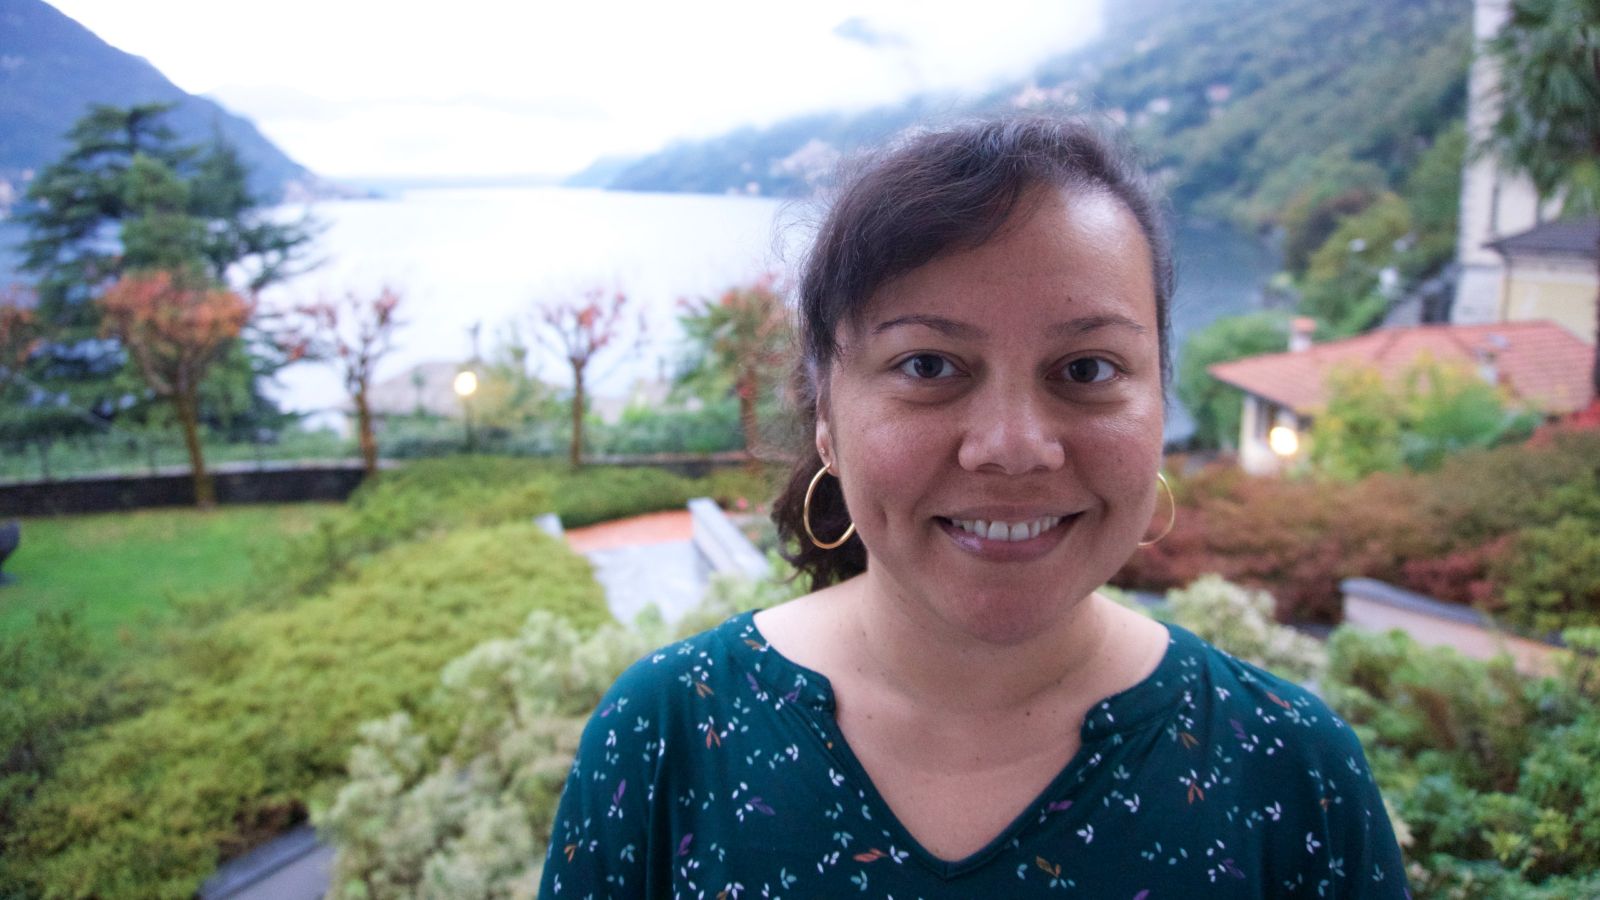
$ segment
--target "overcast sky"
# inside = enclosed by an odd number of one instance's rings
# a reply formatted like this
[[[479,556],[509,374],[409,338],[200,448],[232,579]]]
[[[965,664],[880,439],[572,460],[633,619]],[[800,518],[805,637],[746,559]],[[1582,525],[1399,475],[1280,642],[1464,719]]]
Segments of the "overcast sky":
[[[1099,26],[1099,0],[788,0],[614,0],[608,3],[465,0],[419,4],[378,0],[52,0],[53,5],[120,49],[146,58],[181,88],[215,98],[255,121],[264,133],[298,161],[326,176],[565,174],[580,169],[599,155],[648,153],[673,138],[712,135],[742,124],[765,124],[799,112],[870,105],[930,89],[979,90],[997,79],[1024,75],[1035,63],[1090,38]]]

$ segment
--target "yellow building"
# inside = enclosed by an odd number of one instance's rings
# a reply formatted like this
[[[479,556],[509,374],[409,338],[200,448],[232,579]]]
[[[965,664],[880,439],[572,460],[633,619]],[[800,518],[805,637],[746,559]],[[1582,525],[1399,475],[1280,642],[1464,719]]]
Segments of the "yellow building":
[[[1600,219],[1545,223],[1528,231],[1488,243],[1502,260],[1499,321],[1549,320],[1562,326],[1583,340],[1595,341],[1597,322],[1597,301],[1600,291]]]

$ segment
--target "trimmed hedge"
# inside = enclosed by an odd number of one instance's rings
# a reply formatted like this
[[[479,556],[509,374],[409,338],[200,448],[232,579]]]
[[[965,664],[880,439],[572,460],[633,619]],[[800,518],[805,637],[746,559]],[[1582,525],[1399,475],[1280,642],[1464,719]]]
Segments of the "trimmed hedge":
[[[220,856],[243,850],[299,818],[340,774],[361,722],[415,706],[433,691],[441,667],[485,639],[514,632],[532,609],[546,609],[589,629],[608,618],[601,591],[582,559],[528,523],[462,530],[425,543],[401,545],[356,564],[347,581],[289,608],[243,612],[186,642],[168,665],[173,691],[169,700],[92,733],[68,751],[25,809],[5,847],[6,867],[27,895],[129,897],[188,895],[213,870]]]
[[[1156,546],[1139,549],[1112,581],[1119,586],[1156,591],[1176,588],[1210,572],[1275,594],[1279,619],[1337,622],[1341,606],[1340,580],[1350,577],[1376,577],[1446,601],[1474,605],[1508,623],[1540,631],[1600,624],[1600,582],[1594,574],[1600,555],[1600,430],[1556,432],[1543,442],[1457,454],[1434,473],[1407,475],[1380,473],[1355,482],[1248,476],[1231,464],[1213,465],[1172,481],[1179,508],[1173,531]]]

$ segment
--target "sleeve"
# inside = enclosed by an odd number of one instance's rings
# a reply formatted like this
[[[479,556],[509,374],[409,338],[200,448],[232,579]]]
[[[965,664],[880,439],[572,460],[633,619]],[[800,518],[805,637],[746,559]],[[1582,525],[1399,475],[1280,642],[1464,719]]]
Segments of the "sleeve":
[[[652,716],[639,715],[638,689],[650,676],[636,665],[607,692],[585,728],[555,815],[538,895],[542,900],[634,898],[650,896],[650,840],[652,829],[654,782],[662,743],[650,724]]]
[[[1325,760],[1329,780],[1337,786],[1329,793],[1341,801],[1325,806],[1325,829],[1330,875],[1335,889],[1330,896],[1353,898],[1409,898],[1404,862],[1385,804],[1358,739],[1348,725],[1333,716],[1338,728],[1329,743],[1330,752]]]

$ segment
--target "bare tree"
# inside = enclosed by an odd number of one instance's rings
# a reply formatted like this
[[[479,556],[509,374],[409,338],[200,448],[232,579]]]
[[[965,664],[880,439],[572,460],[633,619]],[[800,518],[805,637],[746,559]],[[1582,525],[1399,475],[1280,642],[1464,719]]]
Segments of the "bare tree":
[[[370,405],[371,382],[377,363],[393,349],[392,337],[402,323],[395,314],[403,298],[396,290],[384,285],[375,296],[366,297],[349,290],[340,298],[321,298],[315,302],[294,307],[293,313],[299,320],[297,330],[290,333],[291,355],[332,361],[338,368],[355,411],[360,449],[366,474],[369,478],[378,472],[378,451]]]
[[[610,291],[600,288],[590,288],[574,299],[546,302],[537,311],[538,335],[541,343],[565,359],[573,372],[572,433],[569,456],[571,466],[581,466],[584,418],[587,402],[586,377],[591,363],[597,355],[618,341],[630,329],[627,317],[628,297],[620,290]],[[643,323],[641,318],[634,330],[642,335]]]

